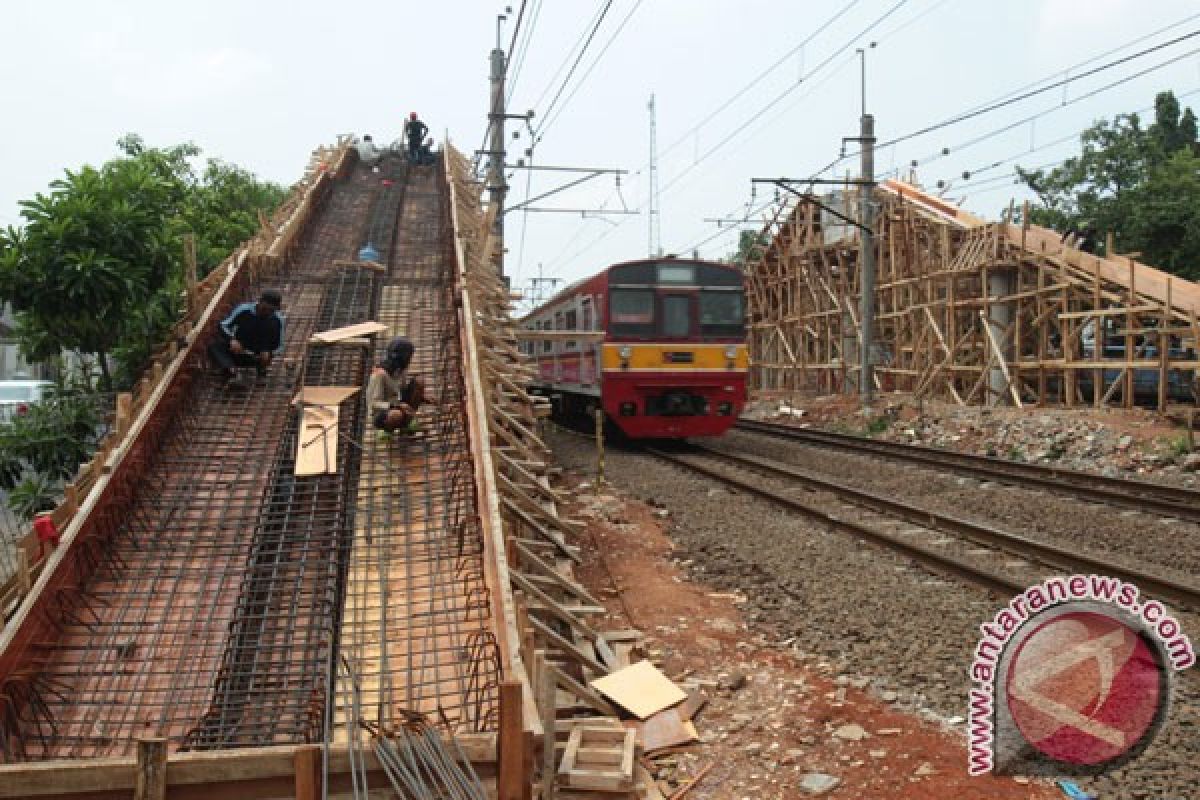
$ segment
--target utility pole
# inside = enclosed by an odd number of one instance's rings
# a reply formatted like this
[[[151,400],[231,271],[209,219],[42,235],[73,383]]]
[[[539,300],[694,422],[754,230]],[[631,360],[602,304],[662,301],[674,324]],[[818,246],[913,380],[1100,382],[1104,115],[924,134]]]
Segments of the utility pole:
[[[496,268],[500,275],[504,276],[504,224],[503,209],[507,188],[506,181],[505,120],[505,55],[502,48],[501,27],[506,15],[497,15],[496,36],[496,47],[491,51],[490,60],[491,109],[489,115],[490,141],[488,146],[490,158],[488,176],[489,204],[496,208],[492,232],[495,240]]]
[[[648,255],[652,257],[660,254],[661,248],[661,235],[659,199],[659,188],[656,137],[656,107],[655,96],[652,92],[647,105],[650,119],[650,151],[649,172],[650,192],[648,222]]]
[[[860,396],[863,406],[870,407],[874,397],[873,353],[874,347],[874,320],[876,272],[874,227],[875,223],[873,200],[874,184],[874,151],[875,141],[873,115],[866,113],[865,49],[858,49],[862,62],[862,108],[859,140],[861,157],[860,194],[860,233],[862,247],[860,281],[861,294],[860,305]]]

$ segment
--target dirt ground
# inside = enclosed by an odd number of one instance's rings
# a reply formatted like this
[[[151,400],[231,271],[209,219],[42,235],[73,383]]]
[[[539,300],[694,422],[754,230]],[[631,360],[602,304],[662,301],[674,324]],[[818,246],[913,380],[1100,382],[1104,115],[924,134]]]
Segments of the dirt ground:
[[[668,798],[699,775],[687,798],[753,799],[813,797],[800,786],[818,773],[838,782],[819,796],[948,800],[1063,797],[1054,786],[1019,778],[971,778],[966,773],[966,748],[961,736],[932,721],[897,711],[886,699],[867,693],[865,684],[834,671],[832,665],[804,652],[800,641],[771,642],[748,626],[739,607],[746,599],[686,579],[668,534],[669,514],[606,489],[599,492],[584,482],[571,515],[587,521],[584,564],[577,574],[610,611],[601,629],[636,628],[646,634],[646,654],[680,685],[699,688],[710,700],[694,720],[701,742],[648,756],[647,763]]]

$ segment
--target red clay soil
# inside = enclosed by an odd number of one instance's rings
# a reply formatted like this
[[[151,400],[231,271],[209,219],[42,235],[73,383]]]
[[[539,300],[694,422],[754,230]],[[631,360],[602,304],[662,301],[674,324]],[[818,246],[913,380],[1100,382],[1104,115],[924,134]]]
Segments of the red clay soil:
[[[920,798],[924,800],[1003,800],[1009,798],[1062,798],[1058,788],[1025,779],[967,776],[964,740],[934,723],[900,712],[830,672],[829,665],[797,654],[804,642],[768,643],[747,627],[737,606],[740,598],[688,580],[671,560],[672,544],[654,510],[638,501],[585,489],[572,515],[588,521],[584,563],[577,575],[610,611],[601,629],[635,628],[646,634],[646,654],[679,684],[696,683],[711,701],[693,720],[702,741],[645,759],[667,798],[699,773],[704,777],[685,795],[689,800],[793,798],[813,797],[800,789],[801,779],[817,771],[840,778],[840,784],[821,798]],[[860,725],[866,735],[856,740],[858,731],[846,725]]]

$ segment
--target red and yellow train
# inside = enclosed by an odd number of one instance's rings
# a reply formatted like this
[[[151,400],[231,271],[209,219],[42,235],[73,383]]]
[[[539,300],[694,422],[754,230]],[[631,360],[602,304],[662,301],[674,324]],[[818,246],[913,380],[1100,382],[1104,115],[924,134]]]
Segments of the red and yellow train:
[[[733,425],[745,404],[748,360],[745,338],[743,275],[737,268],[719,263],[668,257],[619,263],[565,288],[521,320],[529,338],[522,343],[526,353],[535,358],[539,372],[532,389],[551,398],[557,412],[588,414],[599,408],[630,438],[672,438],[719,435]]]

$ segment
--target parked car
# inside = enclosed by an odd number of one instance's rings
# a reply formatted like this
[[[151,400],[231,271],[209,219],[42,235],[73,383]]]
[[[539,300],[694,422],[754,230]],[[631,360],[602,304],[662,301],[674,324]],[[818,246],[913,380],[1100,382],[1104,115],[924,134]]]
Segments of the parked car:
[[[54,384],[45,380],[5,380],[0,382],[0,421],[7,422],[17,415],[25,413],[31,405],[38,403],[47,395]]]

